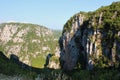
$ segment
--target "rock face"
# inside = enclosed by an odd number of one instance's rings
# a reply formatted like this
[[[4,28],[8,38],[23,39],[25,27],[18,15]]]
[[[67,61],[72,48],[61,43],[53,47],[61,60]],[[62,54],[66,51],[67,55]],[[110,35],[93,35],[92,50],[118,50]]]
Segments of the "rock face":
[[[56,54],[60,54],[54,49],[59,48],[56,45],[58,44],[57,41],[56,37],[54,36],[53,31],[42,26],[37,25],[33,24],[19,23],[2,23],[4,24],[0,24],[0,51],[4,52],[7,57],[10,57],[12,55],[16,55],[19,59],[22,62],[30,66],[37,67],[44,67],[45,59],[48,53]]]
[[[72,70],[77,67],[81,67],[83,69],[87,69],[91,70],[93,67],[102,68],[113,66],[113,65],[117,67],[120,62],[120,34],[119,36],[120,30],[120,10],[119,12],[120,6],[120,2],[116,2],[108,6],[107,6],[100,8],[94,12],[87,12],[89,13],[81,12],[79,13],[70,18],[64,26],[62,35],[59,40],[60,50],[61,50],[60,55],[60,64],[62,69],[65,70]],[[77,66],[78,65],[80,66]]]

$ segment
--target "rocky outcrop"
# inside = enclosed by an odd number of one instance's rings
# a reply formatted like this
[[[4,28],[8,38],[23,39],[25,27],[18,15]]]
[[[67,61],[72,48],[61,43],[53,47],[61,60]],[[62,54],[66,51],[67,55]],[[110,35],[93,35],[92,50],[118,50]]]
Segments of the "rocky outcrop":
[[[120,2],[116,2],[109,6],[103,7],[99,9],[94,12],[89,12],[87,13],[81,12],[73,16],[64,26],[63,33],[59,40],[60,50],[61,50],[60,55],[60,64],[62,69],[65,70],[72,70],[79,66],[76,65],[78,65],[83,69],[88,69],[90,70],[94,67],[92,66],[102,68],[109,67],[112,65],[117,66],[120,62],[120,38],[119,34],[120,30],[120,23],[119,25],[120,20],[117,18],[120,18],[120,15],[117,14],[120,13],[118,7],[120,8]]]

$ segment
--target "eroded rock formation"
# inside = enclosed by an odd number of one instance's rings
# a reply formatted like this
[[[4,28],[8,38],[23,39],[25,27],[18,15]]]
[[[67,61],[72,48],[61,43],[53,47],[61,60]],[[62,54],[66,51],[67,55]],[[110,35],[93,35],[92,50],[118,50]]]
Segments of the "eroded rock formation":
[[[118,7],[120,8],[119,3],[120,5],[120,2],[116,2],[109,6],[103,7],[99,9],[94,12],[89,12],[87,13],[81,12],[73,16],[64,26],[63,33],[59,40],[60,48],[61,51],[60,56],[60,60],[61,68],[64,70],[72,70],[76,68],[78,64],[80,64],[79,67],[81,67],[83,69],[88,69],[90,70],[94,67],[92,66],[102,68],[109,67],[115,65],[117,66],[120,62],[120,34],[119,36],[120,28],[120,19],[119,21],[120,16],[119,14],[120,12],[118,8]]]

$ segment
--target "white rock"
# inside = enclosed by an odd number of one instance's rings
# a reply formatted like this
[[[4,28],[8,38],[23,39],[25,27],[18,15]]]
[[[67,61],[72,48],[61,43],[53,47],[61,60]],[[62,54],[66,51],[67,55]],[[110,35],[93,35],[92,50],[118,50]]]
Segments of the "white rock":
[[[51,49],[48,47],[42,47],[42,50],[45,51]]]

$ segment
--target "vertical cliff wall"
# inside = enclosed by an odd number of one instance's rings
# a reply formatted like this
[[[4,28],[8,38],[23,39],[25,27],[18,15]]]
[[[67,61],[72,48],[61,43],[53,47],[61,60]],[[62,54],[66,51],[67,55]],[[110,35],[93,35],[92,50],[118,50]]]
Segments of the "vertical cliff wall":
[[[76,14],[68,20],[64,26],[62,35],[59,40],[60,50],[61,50],[60,57],[60,64],[62,69],[65,70],[71,70],[79,67],[83,69],[92,69],[93,67],[100,68],[112,67],[114,66],[118,67],[118,66],[120,62],[120,9],[120,2],[115,2],[108,6],[102,7],[97,10],[93,12],[87,12],[89,13],[81,12],[77,14]]]

